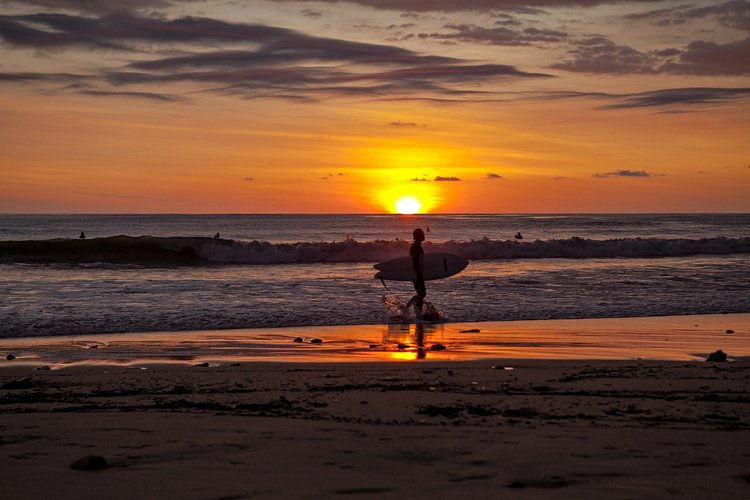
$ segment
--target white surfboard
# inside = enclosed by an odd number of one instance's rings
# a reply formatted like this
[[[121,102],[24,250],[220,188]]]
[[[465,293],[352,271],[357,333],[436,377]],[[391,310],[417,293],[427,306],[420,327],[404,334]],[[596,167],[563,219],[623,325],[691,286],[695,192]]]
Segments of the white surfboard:
[[[468,260],[458,255],[445,253],[424,253],[423,274],[425,280],[434,280],[446,278],[459,273],[466,268],[468,264]],[[374,277],[378,279],[400,281],[415,281],[417,278],[413,266],[412,256],[405,256],[375,264],[374,267],[379,271]]]

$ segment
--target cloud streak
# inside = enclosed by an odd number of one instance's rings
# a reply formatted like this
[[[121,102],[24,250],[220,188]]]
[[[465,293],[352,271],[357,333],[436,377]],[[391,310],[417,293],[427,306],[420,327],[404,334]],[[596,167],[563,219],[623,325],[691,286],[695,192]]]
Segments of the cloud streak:
[[[117,87],[155,85],[187,81],[199,85],[198,90],[236,95],[249,98],[315,99],[333,97],[393,97],[414,95],[459,98],[487,92],[470,86],[510,79],[552,77],[547,74],[525,72],[511,66],[499,64],[477,64],[457,58],[421,54],[399,47],[307,35],[288,29],[265,25],[232,23],[206,18],[181,18],[171,20],[138,16],[122,12],[94,18],[62,14],[36,14],[17,16],[0,16],[0,38],[11,46],[56,50],[86,48],[134,53],[138,59],[116,68],[103,68],[91,75],[70,77],[74,79],[83,78]],[[181,51],[192,51],[187,54],[143,60],[151,44],[171,44]],[[64,80],[63,75],[49,76],[28,73],[24,79],[19,73],[1,76],[5,81]],[[205,45],[226,45],[216,50],[204,50]],[[139,88],[133,91],[159,93]]]
[[[628,177],[632,177],[637,178],[657,176],[661,176],[664,174],[656,174],[650,173],[644,170],[635,170],[624,169],[605,173],[599,173],[593,174],[593,177],[598,178]]]
[[[611,3],[622,3],[617,0],[536,0],[532,2],[528,0],[465,0],[460,2],[453,0],[411,0],[407,2],[400,0],[314,0],[318,2],[337,4],[347,2],[379,9],[411,12],[415,13],[436,12],[485,11],[507,10],[512,11],[529,9],[531,3],[537,8],[572,7],[587,7]],[[650,2],[653,0],[630,0],[636,2]]]
[[[660,107],[664,106],[683,105],[691,106],[717,104],[723,104],[750,96],[750,88],[717,88],[695,87],[691,88],[665,89],[631,94],[605,96],[611,99],[620,99],[619,103],[603,106],[602,109],[616,109]]]
[[[530,27],[523,29],[514,29],[503,26],[489,28],[468,24],[447,24],[445,28],[453,31],[446,33],[419,33],[418,37],[424,39],[433,39],[453,43],[457,42],[507,46],[519,46],[552,43],[559,43],[568,37],[567,33],[560,31]]]

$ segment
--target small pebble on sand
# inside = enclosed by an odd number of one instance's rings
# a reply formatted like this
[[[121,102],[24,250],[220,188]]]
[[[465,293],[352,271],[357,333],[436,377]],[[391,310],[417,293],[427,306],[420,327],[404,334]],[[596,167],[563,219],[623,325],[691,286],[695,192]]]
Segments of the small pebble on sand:
[[[101,456],[95,455],[90,455],[81,458],[75,461],[70,467],[75,470],[94,471],[104,469],[108,466],[107,462],[105,458]]]

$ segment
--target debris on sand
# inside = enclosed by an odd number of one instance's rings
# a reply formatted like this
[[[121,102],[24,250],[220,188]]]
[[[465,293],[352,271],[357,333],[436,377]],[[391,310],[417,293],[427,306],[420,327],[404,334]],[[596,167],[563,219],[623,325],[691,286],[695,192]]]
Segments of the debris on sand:
[[[727,360],[727,355],[724,351],[720,349],[712,353],[710,353],[706,361],[715,362],[726,362]]]

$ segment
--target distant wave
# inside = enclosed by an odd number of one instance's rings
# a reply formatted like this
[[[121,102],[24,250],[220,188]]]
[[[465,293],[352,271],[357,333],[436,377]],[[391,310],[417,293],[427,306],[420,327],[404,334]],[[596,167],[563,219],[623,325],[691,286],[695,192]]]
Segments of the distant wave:
[[[122,235],[104,238],[82,239],[59,239],[35,241],[0,241],[0,263],[98,263],[144,265],[198,265],[215,263],[275,264],[298,263],[353,262],[376,262],[408,254],[409,242],[404,240],[357,241],[353,239],[331,242],[274,243],[262,241],[240,241],[199,237],[159,237],[143,236],[135,237]],[[750,253],[750,238],[728,238],[724,237],[693,239],[636,238],[596,240],[574,237],[565,239],[540,240],[517,243],[513,241],[487,239],[435,243],[425,242],[425,251],[455,253],[471,260],[541,258],[675,257],[699,254],[715,254]]]

